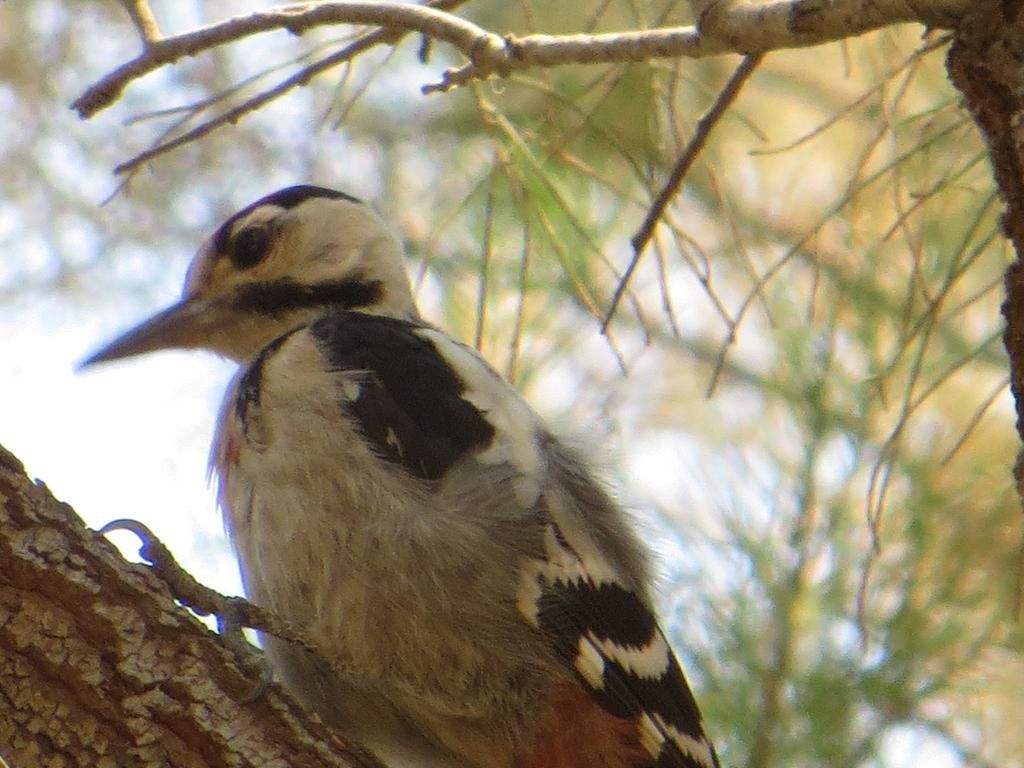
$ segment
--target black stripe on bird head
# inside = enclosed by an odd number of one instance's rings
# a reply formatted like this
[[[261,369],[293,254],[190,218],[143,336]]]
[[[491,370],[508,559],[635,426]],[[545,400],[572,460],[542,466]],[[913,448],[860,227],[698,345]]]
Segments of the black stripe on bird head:
[[[381,281],[353,278],[344,280],[326,281],[311,285],[305,285],[289,279],[244,284],[236,288],[233,304],[236,309],[265,316],[275,317],[296,309],[323,307],[334,307],[347,310],[364,308],[377,304],[383,296],[383,287]]]

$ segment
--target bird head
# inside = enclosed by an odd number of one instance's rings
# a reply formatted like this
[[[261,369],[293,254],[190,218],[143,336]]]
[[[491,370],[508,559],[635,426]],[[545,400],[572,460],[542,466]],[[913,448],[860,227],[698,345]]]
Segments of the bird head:
[[[406,319],[419,318],[402,261],[402,247],[393,233],[367,205],[345,193],[314,186],[293,186],[264,197],[230,217],[201,246],[189,268],[181,300],[134,327],[84,361],[83,366],[163,349],[203,348],[240,362],[245,362],[274,339],[332,309],[347,309]]]

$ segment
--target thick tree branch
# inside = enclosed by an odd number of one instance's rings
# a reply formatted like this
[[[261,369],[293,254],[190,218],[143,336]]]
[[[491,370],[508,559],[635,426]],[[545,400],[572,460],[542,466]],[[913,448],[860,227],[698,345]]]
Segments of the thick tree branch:
[[[1024,143],[1021,132],[1024,116],[1024,10],[1020,2],[1000,2],[996,0],[980,0],[958,30],[947,61],[950,78],[963,95],[965,105],[980,130],[988,149],[995,179],[1006,206],[1002,219],[1003,232],[1013,244],[1016,256],[1005,273],[1006,298],[1003,311],[1006,322],[1004,342],[1010,361],[1010,384],[1016,402],[1018,435],[1024,442]],[[1024,448],[1018,452],[1014,473],[1019,496],[1024,503]]]
[[[43,485],[31,482],[14,456],[0,447],[0,754],[15,766],[173,765],[179,768],[225,765],[380,768],[380,764],[360,748],[345,745],[274,685],[256,701],[244,703],[253,686],[220,640],[176,602],[148,567],[127,563],[104,537],[86,528],[70,507],[54,499]]]
[[[469,81],[531,67],[548,67],[576,63],[616,63],[642,61],[658,58],[699,57],[724,53],[757,54],[777,49],[808,46],[843,39],[897,23],[918,22],[934,27],[951,27],[972,5],[970,0],[786,0],[755,5],[727,0],[710,3],[697,25],[605,34],[552,36],[539,34],[518,38],[489,31],[455,15],[420,5],[370,0],[345,0],[283,6],[240,16],[174,36],[147,39],[143,54],[106,75],[71,105],[85,119],[115,102],[128,84],[150,72],[180,59],[262,32],[285,29],[297,35],[320,25],[359,24],[423,34],[454,46],[467,58],[467,65],[447,71],[440,83],[424,87],[425,92],[444,90]]]

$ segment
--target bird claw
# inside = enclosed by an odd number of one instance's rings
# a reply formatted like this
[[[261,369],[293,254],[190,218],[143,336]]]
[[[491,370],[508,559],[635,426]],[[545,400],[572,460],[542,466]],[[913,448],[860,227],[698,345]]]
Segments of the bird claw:
[[[226,647],[233,652],[239,663],[250,676],[258,675],[251,689],[239,697],[239,703],[248,704],[259,700],[266,692],[273,681],[273,669],[264,655],[255,653],[255,648],[246,638],[243,631],[246,626],[244,619],[250,604],[243,598],[225,596],[221,609],[216,615],[218,631]]]
[[[250,686],[249,690],[239,695],[237,699],[238,703],[245,705],[256,702],[264,696],[274,681],[273,669],[269,662],[262,654],[258,659],[258,676],[254,683]]]
[[[174,599],[200,616],[215,616],[219,633],[226,648],[231,651],[240,667],[248,675],[259,675],[251,691],[239,698],[242,704],[257,700],[266,691],[273,679],[271,668],[262,653],[245,638],[243,627],[261,625],[250,620],[254,614],[260,613],[258,608],[243,598],[222,595],[199,582],[178,563],[171,552],[144,523],[130,519],[117,519],[101,527],[99,533],[105,535],[116,530],[126,530],[135,534],[140,540],[139,554],[149,565],[154,574],[165,584]]]

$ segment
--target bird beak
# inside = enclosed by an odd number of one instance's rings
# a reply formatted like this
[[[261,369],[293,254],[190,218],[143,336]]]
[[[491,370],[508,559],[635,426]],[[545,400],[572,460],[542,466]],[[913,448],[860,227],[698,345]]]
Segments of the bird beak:
[[[204,346],[219,325],[223,317],[221,302],[200,297],[187,297],[136,326],[90,356],[79,364],[79,368],[159,350],[190,348]]]

